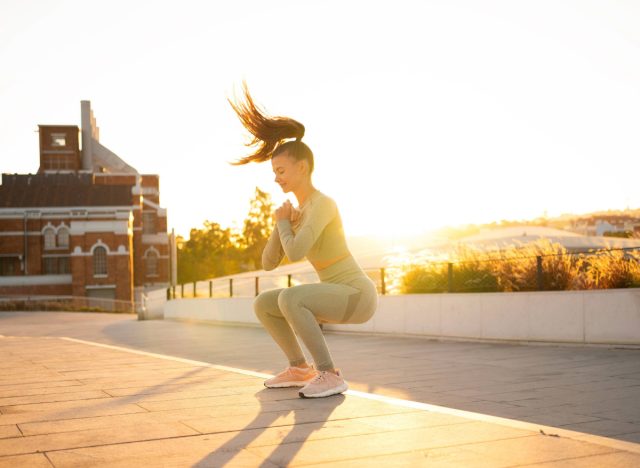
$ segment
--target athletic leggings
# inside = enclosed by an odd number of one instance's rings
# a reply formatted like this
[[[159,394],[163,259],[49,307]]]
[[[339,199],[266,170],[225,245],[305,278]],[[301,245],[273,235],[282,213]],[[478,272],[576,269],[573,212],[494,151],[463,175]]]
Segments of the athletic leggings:
[[[321,280],[325,278],[341,281],[300,285],[289,288],[265,291],[257,296],[254,302],[255,314],[288,358],[290,366],[298,366],[307,361],[296,336],[300,338],[309,351],[318,370],[334,369],[334,365],[319,323],[364,323],[371,318],[377,306],[378,299],[375,284],[359,268],[355,270],[350,268],[346,275],[343,268],[331,266],[328,271],[319,272]]]

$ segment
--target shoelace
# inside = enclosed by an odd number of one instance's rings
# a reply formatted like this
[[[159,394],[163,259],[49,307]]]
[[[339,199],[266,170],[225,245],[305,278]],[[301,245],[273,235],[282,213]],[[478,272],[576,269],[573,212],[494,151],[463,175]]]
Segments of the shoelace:
[[[311,382],[312,383],[318,383],[324,380],[325,379],[325,375],[327,371],[318,371],[318,373]]]

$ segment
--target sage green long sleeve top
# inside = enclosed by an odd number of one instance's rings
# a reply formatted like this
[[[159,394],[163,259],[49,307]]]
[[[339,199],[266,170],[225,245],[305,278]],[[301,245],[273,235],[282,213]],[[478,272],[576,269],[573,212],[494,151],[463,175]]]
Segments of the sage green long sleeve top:
[[[268,271],[277,267],[285,255],[293,262],[300,260],[305,257],[313,264],[317,262],[324,262],[350,255],[345,237],[341,218],[335,201],[319,191],[314,191],[299,208],[301,216],[294,225],[288,220],[279,220],[276,225],[265,247],[262,257],[263,268]]]

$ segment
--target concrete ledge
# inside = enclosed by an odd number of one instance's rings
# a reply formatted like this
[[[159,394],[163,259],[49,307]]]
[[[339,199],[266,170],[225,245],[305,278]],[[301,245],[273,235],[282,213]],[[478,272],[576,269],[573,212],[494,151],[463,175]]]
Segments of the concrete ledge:
[[[242,297],[240,298],[206,298],[184,299],[177,299],[166,302],[164,310],[164,317],[167,319],[180,319],[217,322],[230,322],[246,324],[260,324],[253,311],[253,298]]]
[[[363,324],[325,325],[325,330],[366,333],[421,336],[439,338],[517,342],[541,342],[640,346],[640,289],[615,289],[611,290],[446,294],[422,294],[379,297],[379,309],[370,321]],[[253,298],[198,299],[171,300],[165,304],[164,318],[253,325],[259,324],[253,312]]]

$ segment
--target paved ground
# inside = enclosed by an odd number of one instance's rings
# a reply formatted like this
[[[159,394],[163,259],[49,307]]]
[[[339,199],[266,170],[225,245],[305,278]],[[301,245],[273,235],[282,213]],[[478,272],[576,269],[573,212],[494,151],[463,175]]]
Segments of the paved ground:
[[[497,344],[442,342],[418,339],[328,334],[327,338],[338,366],[342,368],[352,388],[373,393],[554,426],[640,443],[640,350],[565,346],[524,346]],[[280,352],[263,329],[227,327],[166,321],[137,321],[134,317],[108,314],[36,313],[0,313],[0,334],[20,336],[67,336],[273,374],[286,365]]]
[[[506,424],[479,416],[469,417],[446,411],[436,411],[348,394],[317,400],[301,400],[294,389],[263,389],[262,377],[198,362],[184,360],[52,337],[0,337],[0,467],[31,466],[53,467],[116,466],[245,466],[278,467],[317,464],[335,466],[558,466],[640,466],[640,446],[631,443],[561,431],[540,433],[538,426]]]
[[[329,334],[327,338],[336,360],[345,373],[353,389],[410,400],[557,427],[634,442],[640,442],[640,350],[574,347],[528,346],[443,342],[415,339]],[[240,328],[158,321],[138,322],[135,317],[104,314],[39,313],[0,313],[0,334],[8,336],[66,336],[239,368],[269,373],[279,370],[284,365],[279,352],[262,329]],[[7,422],[4,401],[6,395],[2,390],[11,390],[12,381],[5,380],[0,385],[0,438],[7,435],[11,441],[21,424]],[[254,402],[266,395],[254,381],[248,386]],[[114,376],[101,391],[132,387],[127,384],[121,387]],[[139,387],[159,386],[157,390],[164,394],[165,383],[150,380],[141,383]],[[61,361],[58,352],[46,354],[46,358],[64,362],[70,358],[69,353]],[[54,365],[38,363],[48,372],[61,372]],[[47,386],[44,395],[57,395],[56,386]],[[299,433],[298,425],[289,423],[290,433]],[[189,372],[200,373],[202,365],[184,372],[178,378]],[[217,388],[203,382],[205,392]],[[509,464],[521,464],[529,461],[512,459]],[[300,404],[294,393],[286,398]],[[37,362],[33,355],[20,361]],[[531,434],[531,427],[517,428]],[[494,459],[489,466],[503,466]],[[443,462],[455,464],[451,459],[444,457]],[[86,360],[80,368],[88,372]],[[79,379],[83,386],[92,383]],[[285,461],[300,461],[296,456]],[[194,399],[183,395],[181,401]],[[265,418],[253,412],[251,417]],[[344,401],[355,400],[350,394]],[[406,458],[408,464],[418,459]],[[5,366],[4,353],[0,365]],[[35,356],[43,355],[36,349]]]

